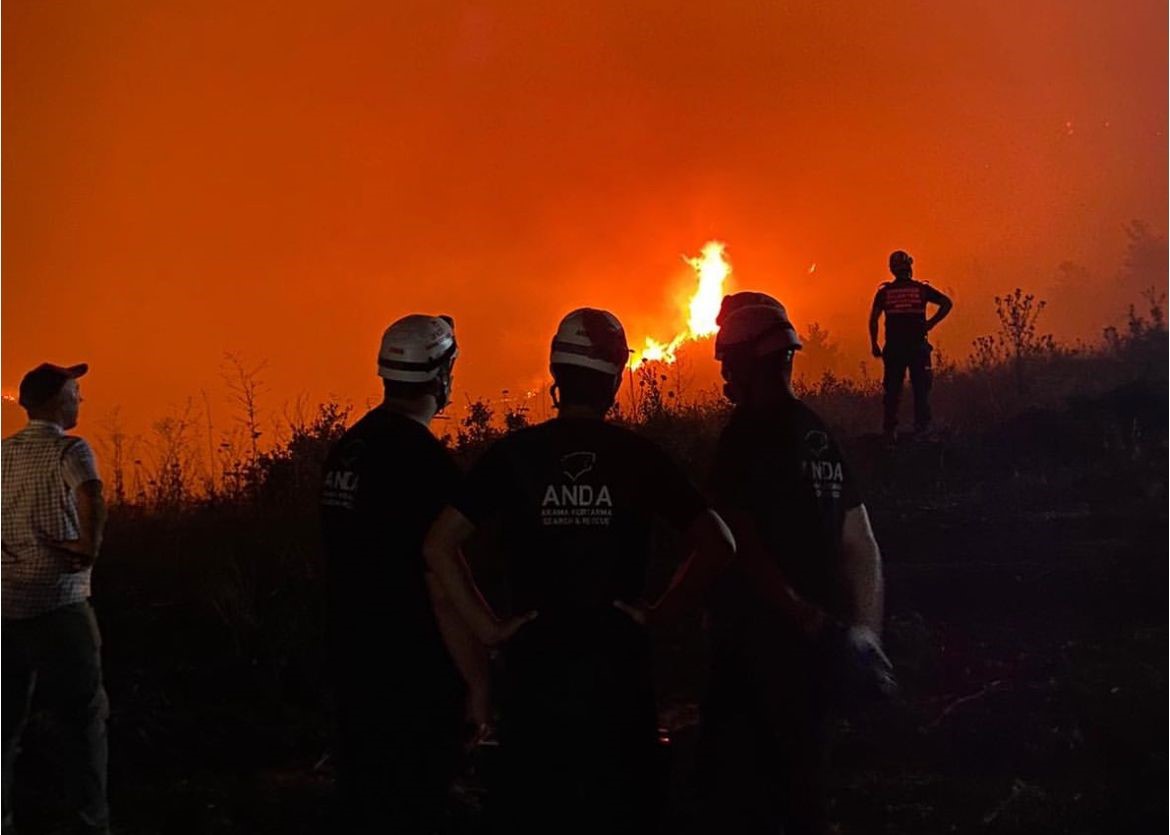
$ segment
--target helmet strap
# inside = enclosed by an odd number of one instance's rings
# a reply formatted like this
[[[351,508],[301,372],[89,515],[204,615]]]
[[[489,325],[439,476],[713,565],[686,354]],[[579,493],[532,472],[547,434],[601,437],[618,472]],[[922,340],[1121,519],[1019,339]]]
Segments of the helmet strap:
[[[449,362],[439,374],[435,377],[434,381],[436,384],[433,393],[436,403],[436,413],[440,412],[449,404],[453,380],[452,372],[453,362]]]

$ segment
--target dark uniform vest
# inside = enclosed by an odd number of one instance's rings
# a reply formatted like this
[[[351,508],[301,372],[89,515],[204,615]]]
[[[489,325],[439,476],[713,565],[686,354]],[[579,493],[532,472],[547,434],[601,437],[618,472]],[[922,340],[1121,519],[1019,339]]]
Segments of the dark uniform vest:
[[[885,325],[887,343],[903,345],[921,342],[926,336],[926,305],[931,291],[928,285],[914,280],[884,282],[879,289],[879,305],[886,318]]]

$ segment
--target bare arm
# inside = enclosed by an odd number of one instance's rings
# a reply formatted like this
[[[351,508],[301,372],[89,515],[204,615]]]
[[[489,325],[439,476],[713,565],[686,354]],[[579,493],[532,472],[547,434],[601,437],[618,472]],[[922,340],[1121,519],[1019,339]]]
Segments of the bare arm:
[[[426,580],[441,635],[460,673],[470,689],[474,691],[487,688],[489,680],[489,658],[484,644],[480,642],[456,610],[434,574],[428,573]]]
[[[828,615],[816,605],[804,599],[793,589],[763,542],[750,515],[741,511],[727,511],[727,517],[734,533],[737,546],[737,565],[760,595],[785,615],[805,633],[810,635],[818,633],[827,622]]]
[[[613,604],[640,622],[671,622],[690,609],[698,608],[706,591],[731,562],[735,554],[735,543],[730,530],[718,514],[708,509],[696,517],[685,533],[691,554],[684,564],[677,570],[667,590],[658,601],[644,610],[620,600]]]
[[[426,580],[440,633],[456,667],[467,686],[468,719],[476,726],[475,740],[481,739],[491,719],[491,690],[490,661],[487,648],[474,634],[455,609],[435,576],[428,572]]]
[[[933,316],[928,319],[926,326],[928,332],[933,329],[936,325],[949,315],[953,307],[953,302],[949,297],[941,293],[937,293],[937,298],[934,302],[938,305],[938,309]]]
[[[493,646],[507,640],[523,625],[537,616],[532,612],[506,620],[497,617],[479,591],[461,549],[474,532],[476,526],[454,507],[447,507],[439,515],[422,545],[428,573],[428,586],[437,585],[444,597],[444,605],[449,605],[477,639],[484,645]]]
[[[92,479],[82,483],[75,488],[74,493],[78,512],[79,538],[75,540],[53,540],[52,545],[66,552],[67,570],[71,572],[80,571],[93,565],[100,551],[107,517],[107,509],[103,494],[102,481]]]
[[[871,629],[875,636],[880,635],[883,617],[884,595],[880,550],[874,536],[865,506],[860,505],[846,512],[842,536],[843,563],[842,568],[849,597],[853,624]]]
[[[880,295],[875,295],[871,308],[868,325],[871,346],[874,356],[881,356],[881,351],[878,345],[878,334],[879,318],[881,314]]]

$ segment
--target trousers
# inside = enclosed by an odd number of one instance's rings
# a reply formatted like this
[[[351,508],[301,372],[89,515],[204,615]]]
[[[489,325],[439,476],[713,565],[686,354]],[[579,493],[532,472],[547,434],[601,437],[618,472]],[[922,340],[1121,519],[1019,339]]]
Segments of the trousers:
[[[830,720],[813,684],[814,672],[808,663],[779,664],[773,658],[764,663],[743,663],[727,658],[714,658],[709,694],[702,707],[698,770],[702,832],[734,832],[738,835],[825,835],[831,831],[828,816],[827,783]]]
[[[4,619],[2,629],[3,673],[2,677],[3,745],[3,824],[6,835],[13,830],[13,782],[20,741],[32,709],[34,697],[58,716],[65,734],[63,749],[67,806],[81,831],[107,832],[109,821],[107,798],[107,737],[108,701],[102,679],[100,632],[90,603],[79,602],[27,619]]]
[[[890,433],[897,427],[899,406],[905,378],[908,370],[914,397],[914,425],[916,430],[924,430],[930,426],[931,412],[929,399],[932,382],[931,356],[933,348],[924,340],[920,342],[902,345],[888,342],[883,352],[884,374],[883,384],[884,392],[884,412],[883,429]]]

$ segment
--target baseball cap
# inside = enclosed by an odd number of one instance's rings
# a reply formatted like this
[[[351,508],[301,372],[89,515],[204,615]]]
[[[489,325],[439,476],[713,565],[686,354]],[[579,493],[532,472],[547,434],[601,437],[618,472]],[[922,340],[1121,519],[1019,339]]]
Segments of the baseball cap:
[[[84,363],[66,367],[56,365],[49,363],[43,363],[23,376],[19,388],[19,404],[26,409],[39,407],[54,397],[70,379],[76,379],[88,372],[88,365]]]

